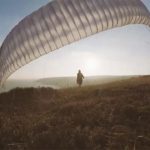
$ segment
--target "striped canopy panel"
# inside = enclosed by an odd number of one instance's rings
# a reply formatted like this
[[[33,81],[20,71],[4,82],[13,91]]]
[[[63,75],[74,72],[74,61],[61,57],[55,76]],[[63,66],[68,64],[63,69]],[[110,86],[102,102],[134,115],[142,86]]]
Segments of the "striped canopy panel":
[[[150,13],[145,6],[140,0],[55,0],[42,7],[38,10],[34,12],[30,15],[26,17],[15,26],[8,35],[4,41],[0,49],[0,84],[3,84],[8,77],[14,72],[21,67],[36,59],[43,55],[60,48],[66,45],[74,42],[84,38],[109,29],[120,27],[130,24],[144,24],[150,26]]]

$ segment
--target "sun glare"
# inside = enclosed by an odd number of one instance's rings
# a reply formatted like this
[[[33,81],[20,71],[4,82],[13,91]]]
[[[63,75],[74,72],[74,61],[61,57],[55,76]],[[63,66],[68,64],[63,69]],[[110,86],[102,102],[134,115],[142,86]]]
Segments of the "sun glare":
[[[99,71],[100,65],[99,59],[95,57],[90,57],[84,60],[84,65],[85,71],[87,75],[97,75]]]

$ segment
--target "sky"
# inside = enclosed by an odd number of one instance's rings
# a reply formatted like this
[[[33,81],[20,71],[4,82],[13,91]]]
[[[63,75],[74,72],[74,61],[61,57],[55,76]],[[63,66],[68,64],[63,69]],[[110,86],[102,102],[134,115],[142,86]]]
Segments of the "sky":
[[[80,68],[85,76],[98,75],[145,75],[150,74],[150,28],[144,25],[130,25],[124,27],[102,32],[87,38],[64,47],[41,57],[23,67],[11,75],[9,79],[33,79],[63,76],[75,76],[78,70]],[[48,3],[51,0],[0,0],[0,46],[3,41],[11,29],[22,19],[29,14],[35,10]],[[150,9],[150,0],[143,0],[147,7]]]

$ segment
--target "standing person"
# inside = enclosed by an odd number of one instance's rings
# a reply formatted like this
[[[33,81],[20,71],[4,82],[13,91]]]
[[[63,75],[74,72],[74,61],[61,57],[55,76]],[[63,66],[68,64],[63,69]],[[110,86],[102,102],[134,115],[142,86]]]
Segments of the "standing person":
[[[77,83],[79,86],[80,87],[81,87],[84,77],[82,73],[81,74],[81,70],[78,70],[77,77]]]

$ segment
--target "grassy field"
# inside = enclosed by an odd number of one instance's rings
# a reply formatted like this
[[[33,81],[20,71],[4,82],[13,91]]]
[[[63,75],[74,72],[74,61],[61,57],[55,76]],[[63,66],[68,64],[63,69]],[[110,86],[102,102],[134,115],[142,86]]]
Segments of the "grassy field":
[[[15,89],[7,93],[0,94],[0,149],[3,150],[150,150],[150,76],[143,76],[115,82],[109,83],[103,85],[87,86],[80,88],[72,88],[56,90],[49,88],[40,88],[36,89],[32,88],[19,89]]]

